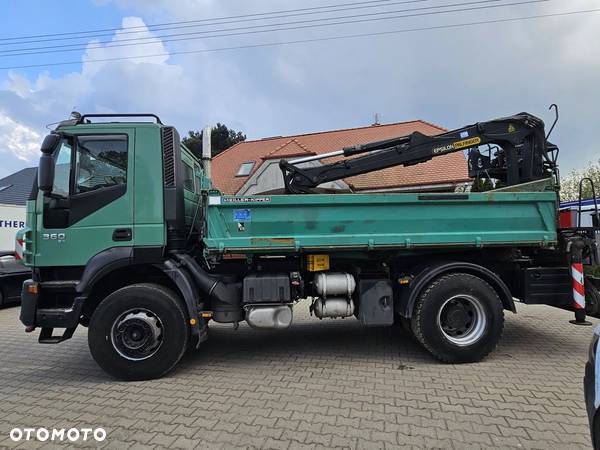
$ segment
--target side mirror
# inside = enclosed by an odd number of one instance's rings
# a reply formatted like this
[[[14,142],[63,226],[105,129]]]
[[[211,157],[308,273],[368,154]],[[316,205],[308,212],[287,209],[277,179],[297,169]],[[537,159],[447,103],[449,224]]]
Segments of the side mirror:
[[[38,189],[47,194],[51,192],[53,187],[55,172],[55,160],[52,155],[61,138],[61,136],[57,134],[50,134],[45,137],[41,147],[42,157],[41,155],[38,170]]]
[[[38,170],[38,189],[47,194],[51,192],[53,187],[55,172],[55,160],[53,156],[48,153],[44,153],[40,158]]]
[[[58,134],[48,134],[44,139],[41,146],[41,151],[44,155],[51,154],[53,153],[61,138],[62,137]]]

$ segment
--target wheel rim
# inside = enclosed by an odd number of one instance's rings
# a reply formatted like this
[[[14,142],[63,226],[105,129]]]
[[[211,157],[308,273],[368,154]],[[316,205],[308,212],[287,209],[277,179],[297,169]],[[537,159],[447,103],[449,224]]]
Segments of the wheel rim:
[[[437,322],[438,327],[446,339],[456,345],[461,347],[468,346],[478,341],[483,335],[485,331],[487,323],[487,319],[482,301],[473,296],[465,294],[460,294],[451,297],[444,302],[438,313]]]
[[[114,348],[121,356],[127,359],[137,361],[149,358],[155,354],[162,344],[163,328],[162,323],[156,314],[149,310],[137,308],[129,310],[120,315],[113,323],[111,330],[111,340]]]

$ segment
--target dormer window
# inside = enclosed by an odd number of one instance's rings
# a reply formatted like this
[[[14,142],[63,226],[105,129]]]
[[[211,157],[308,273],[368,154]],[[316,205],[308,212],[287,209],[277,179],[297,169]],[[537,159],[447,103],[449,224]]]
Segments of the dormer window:
[[[246,161],[248,162],[243,162],[240,166],[236,174],[236,176],[247,176],[251,173],[253,168],[255,164],[255,161]]]

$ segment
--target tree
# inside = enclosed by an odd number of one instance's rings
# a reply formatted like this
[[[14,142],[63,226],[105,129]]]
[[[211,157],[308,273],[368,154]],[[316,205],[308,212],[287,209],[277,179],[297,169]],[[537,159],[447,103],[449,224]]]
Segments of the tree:
[[[238,143],[246,140],[246,135],[241,132],[228,128],[226,125],[219,123],[214,127],[212,128],[211,137],[211,153],[213,157],[220,153],[224,150]],[[183,138],[182,142],[196,157],[201,158],[202,154],[202,138],[203,132],[193,131],[189,131],[187,137]]]
[[[478,178],[473,181],[471,189],[471,192],[485,192],[494,189],[494,185],[491,179],[487,178]]]
[[[600,159],[595,163],[589,163],[588,167],[582,170],[572,170],[567,177],[561,177],[561,188],[560,195],[561,201],[569,201],[578,200],[579,196],[579,185],[582,178],[590,178],[593,180],[596,191],[596,195],[600,196]],[[584,182],[582,189],[582,199],[588,199],[593,198],[591,186],[589,182]]]

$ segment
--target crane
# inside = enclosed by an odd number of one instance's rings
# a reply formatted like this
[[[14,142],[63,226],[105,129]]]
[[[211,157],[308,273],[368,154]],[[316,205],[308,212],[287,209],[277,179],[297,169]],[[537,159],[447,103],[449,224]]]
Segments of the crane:
[[[483,176],[500,180],[508,186],[557,176],[558,147],[548,141],[544,129],[544,123],[540,118],[524,112],[511,116],[478,123],[433,136],[425,135],[419,132],[414,132],[410,135],[348,147],[335,151],[288,161],[284,159],[280,161],[286,192],[291,194],[314,193],[320,184],[396,166],[408,166],[428,161],[435,157],[459,151],[468,151],[469,176],[475,178]],[[344,158],[335,162],[316,166],[299,166],[309,162],[340,156]],[[488,154],[479,150],[483,146],[487,146]]]

